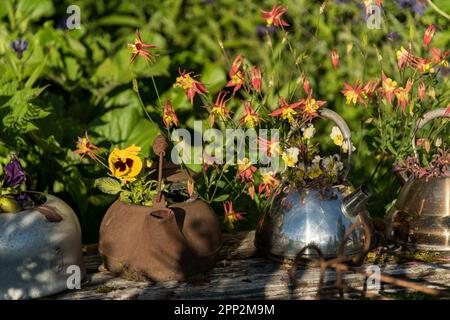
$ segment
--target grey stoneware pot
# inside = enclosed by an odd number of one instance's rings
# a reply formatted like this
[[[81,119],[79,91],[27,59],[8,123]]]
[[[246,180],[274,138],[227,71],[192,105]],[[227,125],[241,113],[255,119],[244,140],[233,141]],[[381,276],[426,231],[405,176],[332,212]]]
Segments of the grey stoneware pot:
[[[38,196],[45,197],[43,204],[15,213],[0,213],[0,299],[30,299],[44,297],[70,289],[75,289],[85,276],[85,269],[83,265],[81,246],[81,231],[79,222],[74,212],[68,204],[56,197],[48,194],[32,193]]]

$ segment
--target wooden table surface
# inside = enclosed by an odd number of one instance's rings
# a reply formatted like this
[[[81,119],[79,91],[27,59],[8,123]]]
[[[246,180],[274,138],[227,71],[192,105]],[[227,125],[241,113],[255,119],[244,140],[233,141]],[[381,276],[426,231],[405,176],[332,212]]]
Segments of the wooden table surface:
[[[296,274],[298,286],[294,290],[290,290],[288,272],[289,266],[269,260],[257,252],[253,244],[254,231],[224,236],[224,245],[221,252],[221,256],[215,268],[206,275],[192,279],[188,282],[169,282],[159,283],[130,281],[116,276],[106,271],[100,271],[101,259],[94,253],[85,255],[85,261],[88,272],[88,278],[80,290],[67,291],[51,298],[58,299],[315,299],[319,283],[320,271],[318,267],[307,266],[299,267]],[[431,288],[448,291],[450,287],[450,262],[441,263],[419,262],[415,261],[404,263],[390,263],[378,264],[382,273],[421,284]],[[345,294],[345,298],[356,298],[361,297],[361,292],[366,286],[366,277],[360,274],[345,272],[343,278],[346,284],[356,290]],[[327,270],[321,297],[326,298],[338,297],[335,284],[336,274],[333,269]],[[383,284],[381,294],[388,297],[394,293],[405,292],[404,288]],[[366,264],[357,268],[365,271],[370,266]]]

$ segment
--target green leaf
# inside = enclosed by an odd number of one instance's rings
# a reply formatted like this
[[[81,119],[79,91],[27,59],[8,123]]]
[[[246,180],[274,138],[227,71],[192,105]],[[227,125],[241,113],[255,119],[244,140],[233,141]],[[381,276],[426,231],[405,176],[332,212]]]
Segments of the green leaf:
[[[115,195],[122,191],[121,185],[116,179],[108,177],[102,177],[104,178],[99,178],[95,180],[95,182],[94,186],[98,188],[103,192],[107,194]]]
[[[95,132],[119,148],[124,148],[134,144],[141,147],[143,155],[149,155],[153,139],[159,134],[159,129],[157,125],[144,118],[138,105],[132,105],[126,107],[113,109],[105,113],[101,118],[96,120],[90,125],[91,131]]]
[[[115,25],[122,26],[127,26],[137,28],[142,26],[143,22],[138,19],[134,16],[130,16],[117,14],[113,14],[102,18],[98,20],[97,25],[100,26],[111,26]]]
[[[224,194],[220,195],[212,200],[214,202],[222,202],[228,199],[229,198],[229,194]]]

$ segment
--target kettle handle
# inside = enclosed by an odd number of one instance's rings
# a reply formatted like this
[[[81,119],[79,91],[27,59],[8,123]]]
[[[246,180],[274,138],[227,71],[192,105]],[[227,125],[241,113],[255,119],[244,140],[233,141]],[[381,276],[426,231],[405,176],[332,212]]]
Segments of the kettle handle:
[[[416,132],[421,129],[428,123],[433,120],[437,118],[442,118],[446,117],[450,118],[450,113],[445,110],[447,109],[443,108],[439,108],[428,112],[423,115],[419,120],[416,125],[416,127],[414,131],[412,141],[412,145],[415,158],[416,157],[418,157],[416,146]]]
[[[351,132],[347,124],[343,118],[337,113],[329,109],[325,108],[322,108],[317,111],[319,115],[323,118],[333,121],[337,125],[341,132],[343,136],[343,140],[347,143],[348,147],[348,163],[343,175],[343,179],[346,180],[349,173],[351,169],[352,147],[351,140]]]

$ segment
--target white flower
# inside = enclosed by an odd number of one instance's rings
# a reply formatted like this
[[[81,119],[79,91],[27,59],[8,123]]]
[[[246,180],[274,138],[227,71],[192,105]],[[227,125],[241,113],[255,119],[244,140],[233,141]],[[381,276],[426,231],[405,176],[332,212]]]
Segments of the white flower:
[[[333,140],[334,144],[338,146],[342,146],[344,138],[343,137],[341,130],[336,126],[334,126],[330,135],[331,139]]]
[[[295,165],[298,161],[299,149],[296,147],[290,147],[292,148],[288,148],[282,155],[282,158],[284,161],[287,167],[294,167]]]
[[[348,152],[348,145],[347,141],[343,141],[342,145],[341,146],[343,152],[346,153]],[[352,152],[356,150],[356,148],[353,144],[352,142],[351,144],[352,148]]]
[[[438,149],[442,144],[442,138],[440,137],[438,137],[435,142],[435,145]]]
[[[315,134],[316,130],[314,126],[315,125],[310,124],[306,127],[304,127],[302,128],[303,136],[305,139],[310,140]]]

